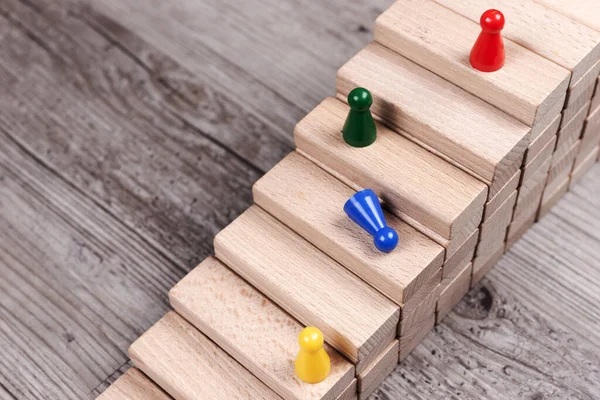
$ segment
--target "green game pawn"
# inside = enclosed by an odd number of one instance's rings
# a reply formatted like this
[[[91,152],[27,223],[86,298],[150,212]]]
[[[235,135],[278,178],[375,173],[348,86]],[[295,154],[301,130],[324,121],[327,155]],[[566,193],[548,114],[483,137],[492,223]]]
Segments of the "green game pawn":
[[[355,88],[348,94],[348,103],[351,109],[345,123],[342,131],[344,141],[350,146],[359,148],[371,145],[376,139],[377,129],[372,115],[370,109],[373,101],[370,93],[367,89],[361,88]]]

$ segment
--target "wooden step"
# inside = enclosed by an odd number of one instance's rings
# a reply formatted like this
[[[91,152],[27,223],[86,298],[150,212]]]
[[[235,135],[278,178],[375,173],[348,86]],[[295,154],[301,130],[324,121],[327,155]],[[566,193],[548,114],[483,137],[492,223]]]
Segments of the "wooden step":
[[[519,44],[567,69],[572,72],[571,86],[575,85],[600,59],[600,34],[585,26],[530,0],[515,1],[511,0],[434,0],[438,3],[478,23],[483,12],[487,9],[494,8],[502,11],[507,22],[502,32],[502,36]]]
[[[210,399],[220,400],[243,399],[281,399],[276,394],[202,333],[174,312],[169,312],[130,346],[129,353],[134,364],[176,400],[187,400]]]
[[[571,174],[569,189],[572,189],[587,173],[596,163],[600,152],[600,147],[595,147],[574,169]]]
[[[589,27],[600,32],[600,9],[596,0],[536,0],[537,2]]]
[[[546,185],[551,164],[551,159],[547,159],[545,164],[526,182],[522,186],[519,192],[519,195],[513,216],[513,220],[518,220],[533,215],[540,205],[542,196]]]
[[[215,239],[216,256],[269,298],[305,325],[316,326],[322,331],[328,342],[355,363],[358,374],[389,345],[395,336],[399,318],[399,307],[333,260],[257,206],[252,206],[217,235]]]
[[[294,368],[294,361],[298,352],[298,336],[305,326],[301,324],[278,307],[257,290],[214,258],[208,258],[181,280],[169,293],[171,304],[177,312],[222,348],[253,374],[284,399],[337,399],[356,376],[354,366],[336,351],[326,344],[325,349],[331,358],[331,373],[325,381],[314,385],[304,383],[297,378]]]
[[[146,376],[136,368],[130,368],[100,395],[96,400],[171,400],[172,398],[156,385]]]
[[[575,160],[578,154],[579,147],[581,142],[577,140],[560,160],[553,162],[548,175],[546,186],[544,190],[544,198],[541,202],[545,202],[555,192],[556,192],[559,186],[563,186],[573,168]]]
[[[347,217],[343,210],[345,202],[353,195],[355,191],[302,156],[294,152],[279,163],[253,186],[254,202],[272,215],[388,297],[402,308],[442,266],[444,258],[444,248],[396,217],[386,212],[385,217],[388,223],[399,235],[400,245],[389,254],[382,253],[375,248],[372,237]]]
[[[529,145],[531,128],[457,86],[377,43],[372,43],[356,55],[337,72],[337,87],[339,96],[344,99],[353,88],[359,86],[368,88],[373,96],[373,112],[392,127],[480,179],[490,187],[488,195],[490,200],[511,179],[521,166],[525,151]]]
[[[381,385],[386,377],[394,370],[398,363],[399,359],[399,340],[395,340],[358,376],[358,395],[359,400],[366,399]]]
[[[532,137],[536,137],[551,123],[561,110],[565,100],[571,75],[568,70],[509,40],[504,40],[507,57],[504,67],[493,74],[477,72],[470,64],[467,56],[481,30],[480,25],[430,0],[398,0],[386,11],[378,17],[375,28],[375,40],[378,42],[491,104],[531,127],[535,127]],[[557,111],[552,114],[548,113],[557,103],[561,103]]]
[[[594,147],[597,147],[600,141],[600,109],[593,112],[587,117],[584,129],[582,135],[581,143],[575,163],[575,167],[579,166],[587,156],[592,151]]]
[[[382,198],[389,210],[447,248],[446,258],[450,257],[466,240],[480,223],[487,194],[485,185],[462,171],[401,136],[378,124],[378,134],[376,142],[366,148],[354,148],[345,144],[340,133],[349,109],[347,105],[336,99],[328,98],[318,106],[295,127],[295,140],[299,151],[332,174],[355,189],[371,188]]]

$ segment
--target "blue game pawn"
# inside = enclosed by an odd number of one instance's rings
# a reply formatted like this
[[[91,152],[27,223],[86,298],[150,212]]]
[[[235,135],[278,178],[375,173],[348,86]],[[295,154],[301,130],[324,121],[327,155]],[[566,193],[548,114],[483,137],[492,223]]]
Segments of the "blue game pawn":
[[[344,205],[344,210],[348,217],[374,237],[374,244],[380,251],[388,253],[395,249],[399,240],[396,231],[388,226],[385,220],[382,209],[377,196],[372,189],[365,189],[352,196]]]

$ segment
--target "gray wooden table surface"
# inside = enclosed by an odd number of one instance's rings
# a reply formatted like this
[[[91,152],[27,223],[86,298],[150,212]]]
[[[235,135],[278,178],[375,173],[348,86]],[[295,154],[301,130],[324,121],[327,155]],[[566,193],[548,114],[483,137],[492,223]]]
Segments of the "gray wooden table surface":
[[[168,310],[167,290],[212,251],[212,237],[251,204],[251,184],[293,148],[293,125],[325,97],[334,93],[335,70],[372,38],[373,21],[392,0],[351,1],[347,0],[96,0],[88,6],[81,0],[1,0],[0,5],[0,399],[92,399],[128,367],[127,347]],[[382,385],[373,399],[600,399],[600,164],[540,223],[536,225]]]

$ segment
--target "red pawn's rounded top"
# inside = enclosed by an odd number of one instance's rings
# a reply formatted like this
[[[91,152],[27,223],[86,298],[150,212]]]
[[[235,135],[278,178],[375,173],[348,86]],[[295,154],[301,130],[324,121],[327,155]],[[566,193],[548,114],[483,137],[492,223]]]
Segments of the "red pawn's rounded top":
[[[499,10],[491,9],[484,12],[481,17],[480,22],[481,27],[484,32],[489,33],[496,34],[501,32],[504,27],[505,23],[505,19],[503,14]]]

